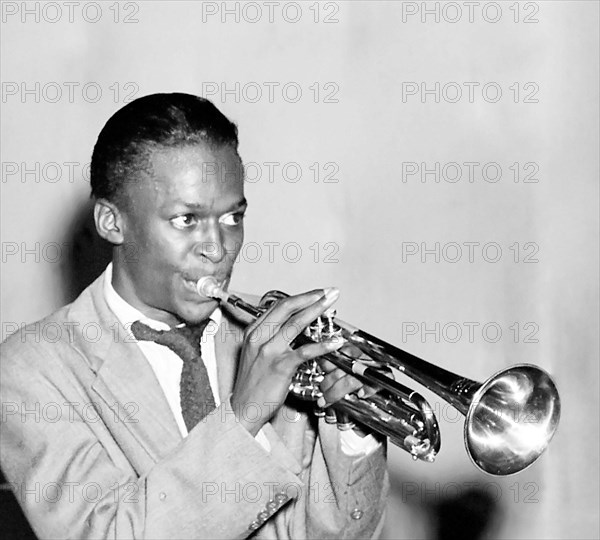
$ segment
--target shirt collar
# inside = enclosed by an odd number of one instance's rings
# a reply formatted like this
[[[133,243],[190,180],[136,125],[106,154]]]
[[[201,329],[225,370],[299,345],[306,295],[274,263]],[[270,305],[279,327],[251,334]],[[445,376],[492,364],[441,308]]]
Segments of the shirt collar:
[[[111,261],[108,265],[104,273],[103,293],[107,304],[125,328],[129,329],[131,324],[135,321],[141,321],[156,330],[168,330],[171,328],[166,323],[146,317],[143,313],[123,299],[116,291],[112,285],[112,280],[113,266]],[[218,327],[221,323],[222,319],[222,314],[221,310],[218,306],[210,316],[211,321]],[[182,324],[177,326],[183,326],[183,322]]]

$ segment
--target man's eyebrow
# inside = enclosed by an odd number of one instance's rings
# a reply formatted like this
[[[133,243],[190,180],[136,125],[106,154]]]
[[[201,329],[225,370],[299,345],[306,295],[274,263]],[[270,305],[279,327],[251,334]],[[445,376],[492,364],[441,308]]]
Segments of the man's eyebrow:
[[[204,211],[208,208],[206,204],[191,202],[187,202],[179,199],[178,203],[189,208],[200,211]],[[248,206],[247,198],[244,198],[232,204],[227,212],[229,212],[244,208]]]
[[[239,201],[235,203],[231,206],[229,212],[244,209],[248,206],[248,201],[244,198]]]

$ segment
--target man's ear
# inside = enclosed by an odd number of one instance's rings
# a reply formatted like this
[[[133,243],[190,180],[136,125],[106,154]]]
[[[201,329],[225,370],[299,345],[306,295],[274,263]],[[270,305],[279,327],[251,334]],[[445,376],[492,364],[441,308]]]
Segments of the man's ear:
[[[94,218],[97,231],[102,238],[114,245],[121,245],[124,241],[124,221],[123,216],[116,205],[105,199],[98,199],[95,204],[94,209]]]

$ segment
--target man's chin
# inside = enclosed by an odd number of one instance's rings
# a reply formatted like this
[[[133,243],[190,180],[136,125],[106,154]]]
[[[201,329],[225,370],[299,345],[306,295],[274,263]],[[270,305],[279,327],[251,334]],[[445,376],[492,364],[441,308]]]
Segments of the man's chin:
[[[180,307],[177,311],[178,317],[184,322],[191,325],[198,324],[209,318],[210,316],[218,306],[218,301],[211,299],[202,299],[202,300],[193,304],[191,303],[186,303],[186,305]]]

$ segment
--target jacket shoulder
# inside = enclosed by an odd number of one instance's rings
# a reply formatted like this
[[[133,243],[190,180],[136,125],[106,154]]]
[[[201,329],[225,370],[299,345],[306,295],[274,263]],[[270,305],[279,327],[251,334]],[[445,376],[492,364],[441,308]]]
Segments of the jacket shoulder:
[[[3,365],[17,359],[21,362],[28,362],[28,358],[33,359],[42,356],[45,362],[50,358],[72,354],[83,325],[97,325],[98,316],[93,307],[93,291],[98,289],[101,278],[99,278],[87,288],[73,302],[66,305],[41,320],[22,326],[9,336],[0,345],[1,356]]]
[[[0,343],[0,363],[3,375],[28,370],[49,374],[68,359],[81,356],[75,349],[76,335],[80,323],[72,319],[71,312],[79,299],[74,302],[66,305],[41,320],[22,326]]]
[[[35,322],[23,325],[5,339],[0,345],[3,359],[14,355],[25,350],[53,348],[50,345],[56,345],[62,341],[69,342],[68,335],[71,325],[69,324],[67,315],[71,305],[64,306],[49,316]]]

